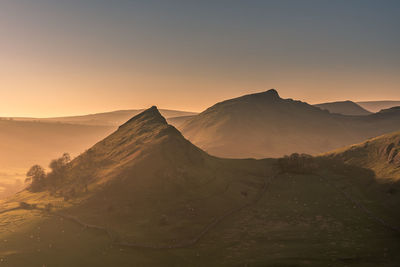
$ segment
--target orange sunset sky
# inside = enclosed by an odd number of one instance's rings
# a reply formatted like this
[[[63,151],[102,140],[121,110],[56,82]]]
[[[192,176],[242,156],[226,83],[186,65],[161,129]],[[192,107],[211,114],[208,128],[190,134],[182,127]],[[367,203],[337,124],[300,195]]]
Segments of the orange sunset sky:
[[[200,111],[219,101],[244,94],[276,88],[282,97],[298,99],[312,103],[342,100],[400,100],[399,1],[387,1],[384,6],[375,1],[282,1],[167,1],[143,1],[139,3],[132,1],[34,1],[6,0],[0,2],[0,116],[29,116],[44,117],[81,114],[124,109],[142,108],[156,105],[161,108]]]

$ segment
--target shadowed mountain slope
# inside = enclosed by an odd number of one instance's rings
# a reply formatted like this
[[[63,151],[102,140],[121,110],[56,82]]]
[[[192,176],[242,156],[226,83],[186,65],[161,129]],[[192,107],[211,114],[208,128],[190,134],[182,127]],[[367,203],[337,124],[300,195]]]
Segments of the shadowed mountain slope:
[[[345,115],[368,115],[372,113],[368,111],[357,104],[351,101],[338,101],[340,102],[336,102],[324,103],[313,105],[320,108],[323,110],[327,110],[331,113],[335,113]]]
[[[400,110],[394,110],[363,116],[347,116],[339,114],[332,114],[319,108],[300,101],[280,98],[276,90],[272,89],[266,92],[248,95],[218,103],[183,124],[180,128],[185,137],[212,155],[241,158],[246,157],[277,157],[295,152],[315,154],[327,151],[347,145],[360,142],[368,138],[395,131],[400,129]]]
[[[342,148],[326,154],[326,156],[343,161],[349,164],[367,168],[373,170],[378,178],[389,178],[395,180],[400,180],[400,132],[392,133],[370,139],[360,144],[349,147]]]

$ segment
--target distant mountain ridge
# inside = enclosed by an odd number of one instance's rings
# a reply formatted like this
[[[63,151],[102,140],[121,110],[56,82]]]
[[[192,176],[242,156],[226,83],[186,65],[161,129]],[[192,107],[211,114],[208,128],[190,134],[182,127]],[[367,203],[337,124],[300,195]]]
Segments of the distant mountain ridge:
[[[76,124],[94,125],[101,126],[118,126],[122,124],[129,119],[138,114],[144,111],[146,109],[132,109],[130,110],[121,110],[106,112],[91,114],[75,116],[56,117],[48,118],[39,118],[19,117],[15,117],[11,119],[19,121],[31,121],[50,122],[54,122]],[[196,115],[198,113],[194,112],[164,109],[160,109],[161,114],[167,118]]]
[[[328,110],[329,112],[334,113],[345,115],[368,115],[373,113],[363,108],[357,104],[351,101],[347,100],[348,101],[343,101],[331,102],[327,103],[315,104],[314,106],[318,107],[324,110]]]
[[[218,103],[184,123],[180,128],[184,136],[209,153],[216,156],[242,158],[247,157],[261,158],[266,157],[277,157],[295,152],[317,154],[347,145],[360,142],[368,138],[395,131],[400,129],[400,111],[394,110],[388,113],[380,113],[362,116],[349,116],[338,114],[332,114],[319,108],[300,101],[280,98],[276,90],[272,89],[265,92],[247,95]]]
[[[387,100],[385,101],[365,101],[355,102],[359,105],[365,109],[372,112],[378,112],[383,109],[386,109],[397,106],[400,106],[400,101]]]

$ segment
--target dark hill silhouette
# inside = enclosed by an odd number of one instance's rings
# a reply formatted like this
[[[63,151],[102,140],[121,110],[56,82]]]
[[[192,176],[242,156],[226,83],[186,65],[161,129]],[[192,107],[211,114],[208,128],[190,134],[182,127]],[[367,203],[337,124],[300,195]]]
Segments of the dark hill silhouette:
[[[323,110],[327,110],[331,113],[334,113],[346,115],[368,115],[372,113],[353,102],[348,100],[349,101],[343,101],[324,103],[313,105],[320,108]]]
[[[360,142],[368,138],[399,130],[400,126],[400,112],[394,110],[390,112],[385,112],[364,116],[347,116],[339,114],[332,114],[319,108],[300,101],[280,98],[276,90],[272,89],[265,92],[247,95],[237,98],[224,101],[213,106],[184,123],[180,128],[185,137],[212,155],[241,158],[246,157],[277,157],[295,152],[315,154],[324,152],[347,145]]]

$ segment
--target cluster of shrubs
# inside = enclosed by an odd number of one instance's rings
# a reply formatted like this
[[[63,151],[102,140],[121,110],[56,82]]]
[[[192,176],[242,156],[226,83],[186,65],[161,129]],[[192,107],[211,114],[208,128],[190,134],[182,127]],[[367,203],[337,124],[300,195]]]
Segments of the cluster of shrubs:
[[[51,161],[49,166],[50,170],[47,174],[45,169],[39,165],[35,165],[31,167],[27,173],[25,182],[29,184],[28,189],[33,192],[39,192],[48,189],[55,189],[65,181],[67,177],[69,168],[70,167],[69,163],[71,159],[69,153],[64,153],[62,157]]]
[[[290,172],[294,173],[307,174],[312,173],[317,169],[318,165],[316,161],[313,156],[306,154],[302,154],[294,153],[289,156],[285,156],[278,161],[280,169],[284,172]]]
[[[49,170],[47,173],[44,168],[39,165],[32,166],[27,173],[25,182],[29,184],[27,189],[32,192],[41,192],[47,190],[52,195],[64,197],[64,200],[68,200],[76,197],[81,193],[88,193],[88,185],[93,177],[93,172],[101,166],[108,163],[104,161],[99,162],[94,160],[95,158],[92,150],[88,150],[76,158],[77,162],[72,169],[71,158],[68,153],[64,153],[60,158],[52,160],[49,165]]]

